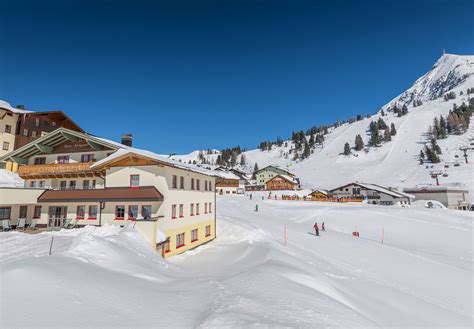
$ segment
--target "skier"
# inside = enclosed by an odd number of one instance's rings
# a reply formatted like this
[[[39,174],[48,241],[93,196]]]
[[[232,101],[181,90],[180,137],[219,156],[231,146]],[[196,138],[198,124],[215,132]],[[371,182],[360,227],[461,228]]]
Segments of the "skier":
[[[252,192],[250,195],[250,200],[252,200]]]
[[[322,231],[325,231],[325,224],[326,223],[322,222],[322,227],[321,225]]]
[[[315,235],[318,236],[319,236],[319,229],[318,224],[319,223],[315,222],[314,226],[313,226],[315,230]]]
[[[258,212],[258,204],[256,204],[255,211]]]

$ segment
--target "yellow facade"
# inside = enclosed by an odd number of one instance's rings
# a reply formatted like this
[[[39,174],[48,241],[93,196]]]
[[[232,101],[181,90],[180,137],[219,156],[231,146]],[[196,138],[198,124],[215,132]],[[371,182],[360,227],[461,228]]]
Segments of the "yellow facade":
[[[168,258],[169,257],[179,254],[215,239],[215,219],[210,219],[206,221],[202,221],[188,225],[189,226],[183,226],[174,229],[170,229],[164,232],[169,239],[169,251],[164,253],[164,257]],[[177,248],[176,239],[178,234],[185,233],[184,246]],[[191,231],[198,228],[198,240],[194,241],[191,241]],[[206,237],[206,226],[210,225],[210,235]]]

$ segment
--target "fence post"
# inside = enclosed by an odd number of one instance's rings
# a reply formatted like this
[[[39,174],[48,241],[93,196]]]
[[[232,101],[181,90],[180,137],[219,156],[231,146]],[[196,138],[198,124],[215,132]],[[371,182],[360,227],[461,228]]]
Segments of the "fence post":
[[[49,251],[49,255],[53,254],[52,253],[52,249],[54,238],[54,236],[52,236],[50,247]]]
[[[383,245],[384,241],[384,227],[383,225],[382,232],[382,238],[381,242]]]

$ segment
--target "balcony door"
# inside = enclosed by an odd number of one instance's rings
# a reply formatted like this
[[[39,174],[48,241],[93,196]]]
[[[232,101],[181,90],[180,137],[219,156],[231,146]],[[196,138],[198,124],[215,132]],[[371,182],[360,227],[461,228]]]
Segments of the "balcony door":
[[[54,228],[58,227],[58,228],[62,226],[66,218],[67,214],[67,207],[65,206],[50,206],[49,209],[49,221],[48,225]]]

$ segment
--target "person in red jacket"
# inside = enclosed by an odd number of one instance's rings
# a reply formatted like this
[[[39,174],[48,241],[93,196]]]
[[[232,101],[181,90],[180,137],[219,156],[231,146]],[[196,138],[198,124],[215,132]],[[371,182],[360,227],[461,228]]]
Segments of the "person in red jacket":
[[[319,236],[319,229],[318,224],[319,223],[315,222],[314,226],[313,226],[315,230],[315,235],[318,236]]]

